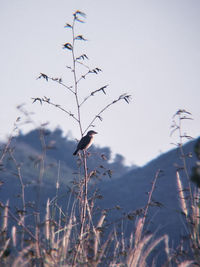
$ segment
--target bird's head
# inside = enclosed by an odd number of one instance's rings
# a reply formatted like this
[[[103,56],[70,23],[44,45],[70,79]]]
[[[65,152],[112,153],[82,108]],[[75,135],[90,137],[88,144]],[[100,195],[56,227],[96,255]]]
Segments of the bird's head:
[[[92,136],[98,133],[92,130],[91,130],[90,131],[89,130],[87,134],[88,136]]]

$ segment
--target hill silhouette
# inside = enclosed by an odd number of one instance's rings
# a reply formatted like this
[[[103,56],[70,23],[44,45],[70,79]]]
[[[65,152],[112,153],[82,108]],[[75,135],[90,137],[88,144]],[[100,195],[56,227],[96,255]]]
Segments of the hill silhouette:
[[[20,205],[20,193],[21,191],[18,170],[20,166],[20,171],[27,194],[26,201],[33,202],[38,201],[38,194],[40,194],[40,200],[44,206],[48,198],[54,198],[56,190],[55,187],[58,180],[59,180],[61,194],[67,194],[68,190],[67,188],[71,186],[76,175],[78,174],[81,162],[79,157],[74,157],[73,153],[76,146],[77,142],[69,139],[68,136],[64,137],[62,132],[59,128],[53,131],[37,129],[25,134],[21,134],[12,141],[11,147],[1,167],[0,175],[0,179],[3,186],[0,188],[1,192],[1,201],[5,202],[8,199],[10,199],[11,207],[13,202],[15,206]],[[124,164],[124,158],[119,154],[116,155],[113,161],[111,161],[111,152],[110,148],[106,147],[101,148],[92,146],[88,155],[88,166],[89,170],[95,170],[99,180],[109,180],[112,175],[112,179],[116,179],[127,172],[131,169],[136,168],[136,166],[129,167]],[[40,193],[37,192],[39,187]],[[17,200],[15,196],[19,196]]]
[[[95,175],[94,184],[99,188],[98,207],[105,210],[110,210],[109,215],[110,220],[116,222],[122,218],[126,218],[124,225],[125,229],[125,233],[128,237],[133,227],[133,221],[144,209],[147,203],[149,193],[157,171],[159,170],[161,174],[157,180],[147,219],[146,231],[155,233],[158,236],[165,234],[169,234],[171,247],[176,247],[180,239],[189,235],[185,226],[185,218],[181,212],[179,205],[178,189],[176,183],[176,170],[179,169],[182,181],[185,188],[187,187],[187,179],[182,169],[182,160],[178,147],[161,155],[144,166],[140,167],[133,166],[129,167],[124,164],[124,158],[120,155],[116,155],[115,159],[111,162],[111,152],[110,148],[106,147],[101,148],[92,146],[88,155],[88,165],[89,171],[95,170]],[[47,199],[54,200],[57,190],[59,205],[65,210],[66,204],[70,197],[70,192],[69,188],[72,187],[81,167],[80,158],[72,156],[76,142],[67,137],[64,137],[62,132],[59,128],[52,132],[48,130],[42,131],[37,129],[25,135],[21,134],[13,141],[12,146],[1,167],[0,178],[2,185],[0,188],[0,200],[3,204],[9,199],[13,212],[17,212],[22,204],[20,196],[21,192],[19,177],[19,168],[25,187],[27,210],[33,211],[36,206],[40,206],[40,212],[44,216]],[[185,155],[191,155],[196,139],[185,144],[183,147]],[[187,157],[187,163],[189,172],[196,162],[196,156],[191,157]],[[55,188],[58,181],[60,186]],[[29,219],[31,224],[32,217],[30,215]]]
[[[151,204],[148,217],[148,222],[146,231],[150,231],[159,234],[157,235],[168,234],[171,238],[171,245],[176,246],[181,238],[188,236],[187,228],[185,226],[185,218],[181,211],[179,204],[179,198],[176,177],[176,170],[180,170],[181,179],[187,196],[188,187],[187,178],[182,168],[183,165],[180,153],[178,147],[161,155],[157,158],[151,161],[143,167],[132,170],[120,178],[114,181],[110,181],[101,184],[101,189],[104,196],[103,203],[102,205],[112,207],[117,205],[121,207],[123,212],[134,214],[134,211],[144,208],[147,204],[148,196],[152,186],[152,183],[158,170],[160,170],[160,174],[157,180],[156,185]],[[185,144],[183,147],[185,155],[189,155],[193,152],[196,139]],[[190,173],[197,159],[195,155],[186,158],[187,166]],[[127,232],[130,232],[132,226],[127,226]]]

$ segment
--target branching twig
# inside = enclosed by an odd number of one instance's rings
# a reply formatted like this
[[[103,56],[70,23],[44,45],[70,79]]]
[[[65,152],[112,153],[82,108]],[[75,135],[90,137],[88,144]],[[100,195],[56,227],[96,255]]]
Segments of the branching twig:
[[[51,80],[55,82],[56,82],[64,87],[74,94],[76,93],[72,90],[73,87],[72,86],[68,86],[63,83],[61,78],[54,78],[47,75],[43,73],[40,73],[39,77],[36,79],[44,78],[46,81]]]
[[[25,231],[26,232],[29,234],[32,239],[36,241],[35,237],[31,231],[26,227],[24,223],[15,216],[10,210],[11,209],[8,209],[8,213],[12,219],[18,223],[18,225],[22,226],[22,227]],[[5,207],[1,202],[0,205],[1,208],[5,208]]]
[[[182,163],[183,163],[183,167],[185,174],[187,178],[189,190],[190,199],[193,205],[193,197],[191,185],[190,176],[188,172],[188,169],[186,161],[186,156],[183,149],[183,139],[192,139],[192,137],[182,133],[182,121],[185,120],[192,120],[192,118],[190,116],[193,115],[189,112],[183,109],[179,109],[173,116],[173,121],[172,130],[170,135],[172,135],[177,131],[178,131],[179,139],[178,146],[180,151]],[[176,123],[176,119],[177,117],[178,121]]]
[[[7,142],[2,151],[2,153],[0,157],[0,165],[2,164],[5,157],[9,150],[9,148],[11,144],[14,137],[14,133],[16,130],[17,129],[18,129],[17,123],[20,121],[20,117],[18,117],[15,122],[14,125],[13,129]]]
[[[102,87],[101,88],[91,92],[91,94],[86,97],[80,104],[80,106],[84,104],[90,97],[95,95],[97,93],[102,91],[105,95],[106,94],[105,89],[109,86],[107,85],[106,85]]]
[[[130,102],[131,96],[127,94],[124,94],[120,96],[119,97],[118,99],[114,100],[102,109],[92,120],[89,124],[87,128],[85,130],[83,134],[86,133],[89,128],[92,127],[94,122],[97,118],[101,120],[101,121],[103,120],[101,116],[100,115],[112,105],[122,100],[124,100],[128,103]]]
[[[75,116],[74,114],[67,110],[63,108],[58,104],[56,104],[52,102],[51,102],[50,98],[48,98],[44,96],[44,98],[37,98],[39,97],[35,98],[31,98],[33,99],[33,103],[37,101],[39,101],[42,105],[43,101],[45,103],[47,103],[57,108],[66,113],[75,120],[79,123],[79,121]]]

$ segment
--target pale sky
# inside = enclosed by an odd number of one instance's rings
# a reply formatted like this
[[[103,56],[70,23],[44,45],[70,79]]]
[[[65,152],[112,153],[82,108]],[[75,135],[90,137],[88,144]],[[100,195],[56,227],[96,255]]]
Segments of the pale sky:
[[[78,9],[87,14],[86,23],[77,26],[77,33],[83,35],[88,41],[79,43],[80,52],[85,52],[90,59],[88,63],[91,67],[99,67],[104,71],[97,76],[92,77],[81,84],[81,90],[85,95],[109,83],[106,96],[102,94],[89,100],[83,109],[83,119],[84,127],[102,107],[123,93],[132,94],[132,102],[128,105],[124,102],[119,103],[112,107],[104,113],[102,122],[97,121],[95,130],[99,133],[95,139],[95,144],[102,146],[110,146],[113,152],[122,154],[126,159],[128,163],[143,165],[160,154],[174,147],[170,144],[176,140],[170,137],[170,129],[173,114],[179,109],[185,109],[191,112],[194,120],[186,122],[184,130],[191,136],[196,137],[200,135],[200,9],[200,0],[127,0],[123,1],[109,0],[70,0],[0,0],[0,24],[1,28],[0,57],[1,61],[0,68],[1,77],[0,82],[1,97],[0,102],[1,109],[0,116],[0,140],[6,137],[10,132],[17,117],[22,115],[15,109],[17,105],[24,103],[27,111],[35,113],[31,116],[35,123],[21,128],[26,131],[47,121],[51,130],[58,126],[66,133],[70,133],[75,138],[80,138],[79,128],[73,120],[60,111],[47,105],[32,104],[31,97],[50,97],[52,102],[60,104],[67,109],[73,111],[74,105],[70,93],[55,83],[36,79],[41,72],[54,77],[61,77],[66,84],[72,83],[70,71],[65,67],[71,63],[68,51],[62,49],[63,44],[70,41],[70,30],[64,28],[65,23],[72,21],[72,13]]]

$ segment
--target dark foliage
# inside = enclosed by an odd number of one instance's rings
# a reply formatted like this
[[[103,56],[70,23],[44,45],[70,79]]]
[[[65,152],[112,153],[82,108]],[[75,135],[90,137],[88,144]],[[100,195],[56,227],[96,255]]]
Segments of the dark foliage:
[[[194,147],[194,151],[198,160],[195,164],[192,169],[191,179],[200,189],[200,138],[198,138],[196,142]]]

